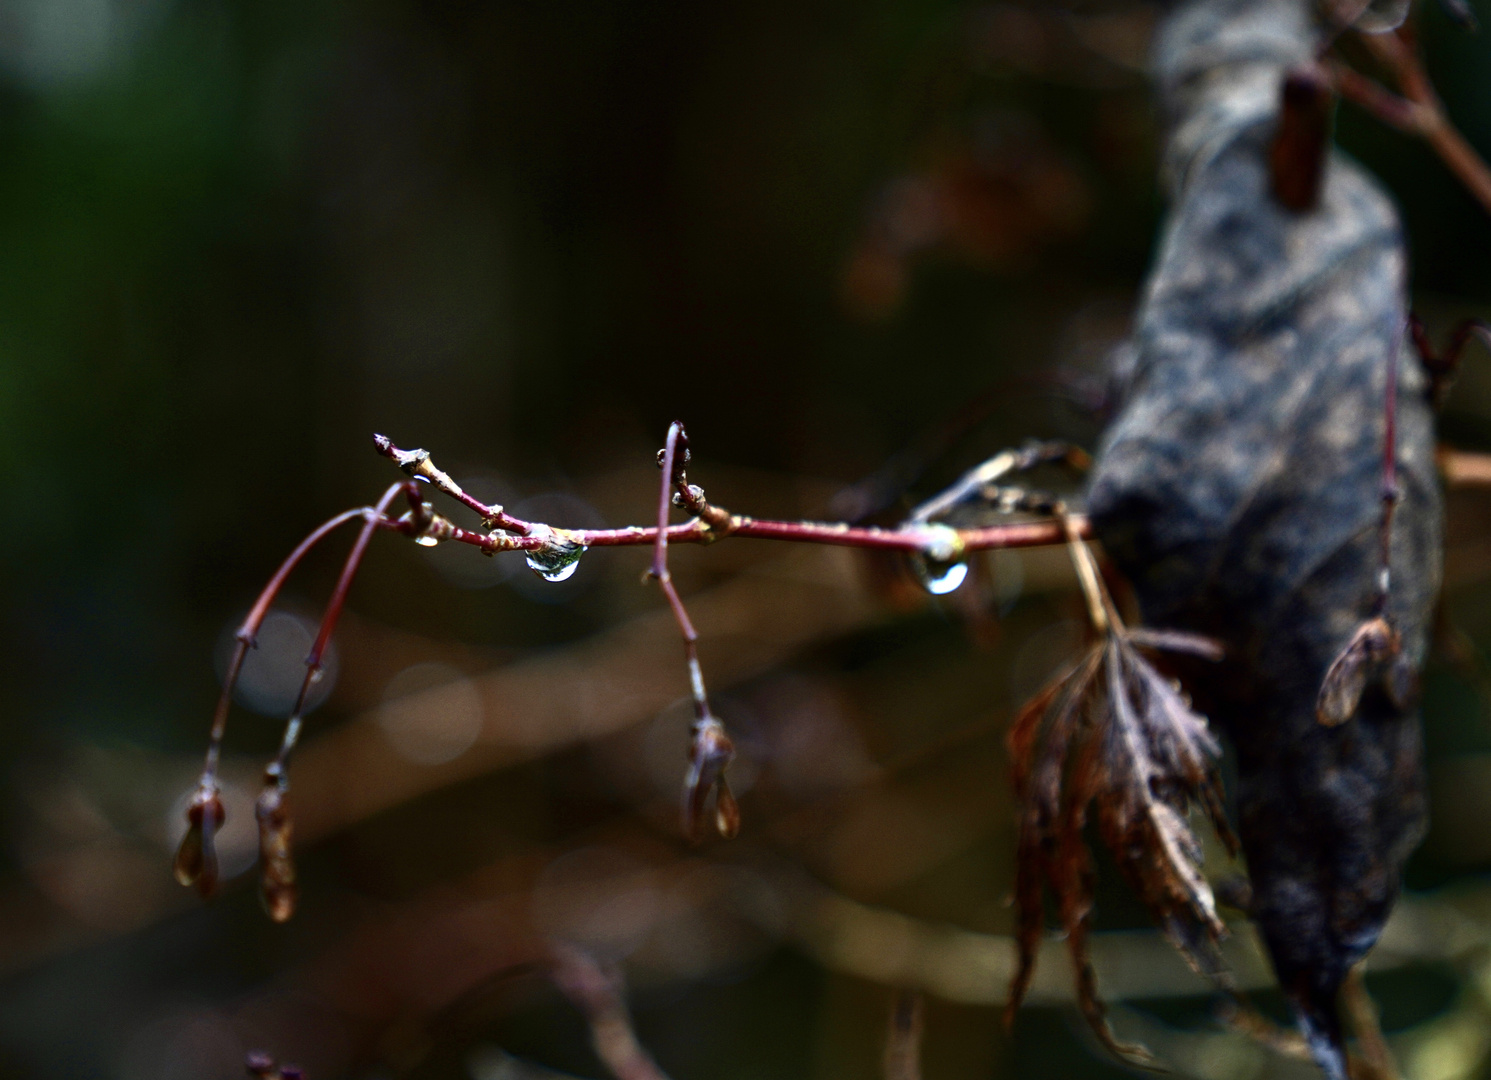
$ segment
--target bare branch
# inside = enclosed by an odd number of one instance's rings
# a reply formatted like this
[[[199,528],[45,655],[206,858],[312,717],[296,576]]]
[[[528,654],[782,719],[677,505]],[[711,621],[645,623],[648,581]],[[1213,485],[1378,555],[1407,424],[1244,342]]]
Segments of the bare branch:
[[[683,524],[568,531],[584,547],[655,546],[660,528],[666,535],[666,543],[711,543],[725,536],[788,541],[870,549],[920,553],[938,545],[948,527],[912,522],[895,529],[855,526],[842,523],[762,519],[738,515],[703,501],[703,492],[691,485],[679,503],[700,516]],[[1067,532],[1055,520],[1014,523],[954,530],[964,552],[1054,545],[1065,541]],[[443,522],[441,537],[492,551],[512,550],[533,551],[542,549],[548,541],[532,534],[537,524],[505,515],[506,524],[498,527],[497,535],[472,532]],[[434,474],[445,475],[431,464],[428,453],[422,450],[403,451],[379,435],[380,450],[397,462],[416,455]],[[1085,516],[1071,515],[1072,528],[1083,538],[1091,536]],[[461,501],[479,513],[493,509],[476,502],[462,492]]]
[[[704,503],[702,490],[695,496],[690,492],[684,469],[688,459],[687,437],[682,423],[675,421],[670,427],[659,464],[662,470],[653,560],[650,572],[665,594],[683,638],[695,716],[687,772],[683,792],[683,821],[685,834],[696,843],[702,840],[705,803],[712,790],[716,798],[715,826],[721,835],[730,839],[738,832],[740,821],[739,808],[729,788],[724,772],[734,756],[734,748],[721,722],[711,713],[697,649],[698,635],[672,581],[667,562],[668,520],[675,490],[698,505]]]

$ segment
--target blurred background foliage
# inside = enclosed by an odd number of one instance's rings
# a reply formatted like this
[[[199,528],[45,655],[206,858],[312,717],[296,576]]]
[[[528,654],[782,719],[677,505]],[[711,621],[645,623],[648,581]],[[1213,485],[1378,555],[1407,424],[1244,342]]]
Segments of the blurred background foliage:
[[[944,442],[913,490],[925,494],[990,451],[1035,436],[1094,441],[1102,356],[1123,335],[1159,221],[1155,118],[1141,71],[1159,5],[1131,2],[504,0],[0,0],[0,448],[12,465],[5,514],[4,800],[0,884],[0,1073],[32,1077],[231,1077],[251,1046],[302,1062],[315,1080],[340,1076],[503,1077],[601,1073],[580,1019],[514,944],[559,935],[626,963],[640,1036],[675,1078],[874,1077],[893,989],[868,977],[896,942],[877,940],[857,962],[821,932],[831,912],[895,912],[988,936],[1005,933],[1013,835],[1000,739],[1010,710],[1076,639],[1061,561],[1004,556],[975,588],[930,606],[880,564],[802,557],[749,540],[676,556],[686,596],[713,590],[703,658],[742,744],[747,829],[736,849],[690,854],[675,838],[672,788],[682,771],[684,673],[639,552],[591,553],[572,583],[548,587],[503,560],[379,541],[355,589],[329,702],[310,722],[303,913],[283,928],[262,918],[245,875],[205,907],[169,882],[168,853],[203,743],[223,640],[285,551],[326,515],[369,499],[391,479],[369,436],[425,447],[476,491],[567,525],[645,521],[666,423],[688,421],[698,482],[732,510],[829,515],[836,494],[977,401],[980,421]],[[1410,230],[1418,306],[1435,328],[1491,308],[1491,224],[1424,148],[1343,109],[1338,136],[1398,193]],[[1429,898],[1470,896],[1490,865],[1491,733],[1475,677],[1445,666],[1431,672],[1425,701],[1437,824],[1409,882]],[[962,978],[970,992],[928,1002],[927,1076],[1116,1076],[1075,1025],[1055,988],[1007,1034],[996,1019],[1004,974]],[[1485,1076],[1484,940],[1471,935],[1458,953],[1408,957],[1371,980],[1414,1077]],[[1197,989],[1164,991],[1121,1019],[1193,1074],[1241,1079],[1291,1070],[1212,1028]],[[1470,141],[1491,149],[1491,72],[1485,38],[1459,34],[1431,4],[1423,19],[1431,70]],[[1471,494],[1456,500],[1447,610],[1470,650],[1491,645],[1489,507]],[[272,718],[341,554],[316,556],[287,593],[282,632],[244,703]],[[570,726],[486,761],[472,745],[504,744],[490,694],[518,683],[537,716],[549,709]],[[1491,376],[1478,358],[1457,388],[1444,428],[1459,446],[1491,447]],[[277,724],[239,711],[228,738],[247,792]],[[1098,926],[1115,931],[1147,925],[1135,901],[1105,883]],[[648,693],[622,693],[639,668],[618,641],[660,658]],[[409,775],[358,764],[376,741]]]

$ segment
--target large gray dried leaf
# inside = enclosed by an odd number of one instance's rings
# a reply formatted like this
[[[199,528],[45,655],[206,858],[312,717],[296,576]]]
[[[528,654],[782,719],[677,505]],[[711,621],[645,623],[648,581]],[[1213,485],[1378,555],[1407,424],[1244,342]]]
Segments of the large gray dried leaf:
[[[1201,707],[1230,738],[1237,755],[1239,829],[1252,880],[1255,918],[1319,1063],[1331,1076],[1344,1076],[1335,998],[1344,973],[1372,947],[1396,897],[1402,863],[1423,834],[1424,808],[1418,718],[1373,677],[1376,653],[1340,677],[1323,725],[1316,712],[1329,667],[1373,612],[1384,398],[1390,354],[1401,347],[1406,305],[1404,244],[1396,211],[1377,181],[1340,154],[1330,156],[1317,209],[1291,213],[1272,202],[1266,164],[1283,74],[1310,56],[1316,44],[1308,0],[1191,0],[1169,16],[1157,46],[1157,77],[1170,125],[1165,161],[1174,201],[1136,325],[1124,401],[1103,442],[1088,493],[1096,533],[1137,590],[1146,621],[1215,636],[1227,644],[1227,659],[1188,682]],[[1397,665],[1411,675],[1424,654],[1428,616],[1439,586],[1441,505],[1434,465],[1432,418],[1418,366],[1404,363],[1399,380],[1398,467],[1403,496],[1393,527],[1393,590],[1386,616],[1400,637]]]

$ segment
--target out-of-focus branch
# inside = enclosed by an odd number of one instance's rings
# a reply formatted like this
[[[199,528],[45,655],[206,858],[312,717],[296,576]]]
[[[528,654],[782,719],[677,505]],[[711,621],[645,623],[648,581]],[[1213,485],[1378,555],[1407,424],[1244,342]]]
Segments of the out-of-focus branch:
[[[506,861],[365,918],[312,962],[241,1004],[234,1025],[263,1037],[292,1029],[311,987],[324,1006],[358,1020],[352,1043],[321,1048],[312,1068],[329,1076],[345,1067],[336,1054],[355,1052],[399,1020],[417,1043],[456,1001],[467,1001],[492,972],[525,971],[552,954],[530,927],[533,880],[543,861],[528,858]],[[734,873],[747,866],[781,903],[770,907],[770,930],[798,946],[830,969],[902,991],[909,987],[949,1002],[1002,1006],[1016,956],[1013,938],[935,923],[856,901],[813,880],[790,862],[750,844],[717,850],[730,853],[729,861],[691,858],[671,863],[654,848],[653,879],[666,886],[673,874]],[[1476,885],[1431,896],[1407,896],[1390,920],[1372,962],[1376,973],[1427,963],[1478,963],[1491,922],[1491,890]],[[1186,966],[1155,930],[1094,933],[1093,954],[1103,966],[1107,995],[1114,1000],[1190,997],[1208,992],[1209,984]],[[1057,961],[1063,943],[1052,940],[1031,991],[1033,1002],[1064,1006],[1074,1001],[1070,970]],[[1240,926],[1230,952],[1242,989],[1269,987],[1274,980],[1251,932]],[[1413,1075],[1422,1075],[1413,1058],[1422,1041],[1415,1029],[1393,1036]],[[678,912],[658,908],[645,932],[668,934]],[[1185,1074],[1213,1077],[1236,1076],[1217,1067],[1222,1058],[1211,1052],[1209,1072],[1170,1061]],[[1286,1053],[1300,1047],[1275,1030],[1251,1033]],[[1165,1045],[1153,1027],[1141,1032],[1164,1055]],[[636,852],[635,838],[611,837]],[[1454,1070],[1433,1075],[1461,1077],[1474,1073]],[[1210,1044],[1234,1036],[1210,1032]],[[640,968],[633,973],[639,982],[650,969]],[[691,980],[708,974],[694,969]]]
[[[1401,1080],[1401,1073],[1382,1031],[1378,1011],[1366,987],[1364,965],[1358,964],[1350,973],[1342,988],[1342,1006],[1357,1036],[1361,1065],[1357,1071],[1363,1080]]]
[[[921,1044],[924,1008],[922,995],[916,991],[904,990],[899,993],[892,1009],[888,1031],[884,1059],[884,1080],[921,1080]]]
[[[1330,67],[1341,95],[1390,126],[1423,139],[1476,200],[1491,214],[1491,168],[1450,120],[1428,76],[1410,23],[1406,22],[1393,33],[1360,33],[1356,37],[1397,83],[1399,94],[1395,94],[1371,79],[1336,61]]]
[[[1491,486],[1491,454],[1460,450],[1441,446],[1436,456],[1438,466],[1446,486],[1452,488],[1468,488]]]
[[[621,973],[617,970],[605,970],[590,956],[581,950],[565,946],[555,946],[552,973],[555,983],[586,1018],[595,1052],[617,1080],[669,1080],[637,1039],[621,991]]]

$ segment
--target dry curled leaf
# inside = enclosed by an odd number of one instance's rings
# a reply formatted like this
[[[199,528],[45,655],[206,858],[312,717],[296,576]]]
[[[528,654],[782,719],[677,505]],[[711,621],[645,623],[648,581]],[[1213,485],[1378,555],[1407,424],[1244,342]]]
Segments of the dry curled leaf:
[[[1193,635],[1114,629],[1035,696],[1019,713],[1009,735],[1016,796],[1021,808],[1016,886],[1019,962],[1007,1014],[1009,1019],[1029,988],[1041,933],[1043,891],[1053,892],[1075,966],[1079,1005],[1099,1038],[1110,1050],[1139,1065],[1153,1061],[1144,1047],[1120,1043],[1109,1027],[1088,956],[1087,936],[1093,884],[1090,858],[1082,835],[1090,807],[1094,808],[1100,833],[1124,875],[1179,950],[1196,970],[1225,985],[1227,975],[1216,945],[1225,933],[1209,884],[1200,872],[1201,848],[1187,817],[1193,804],[1205,812],[1229,849],[1236,847],[1224,814],[1216,763],[1222,749],[1184,695],[1138,651],[1138,644],[1214,654],[1215,647]]]

